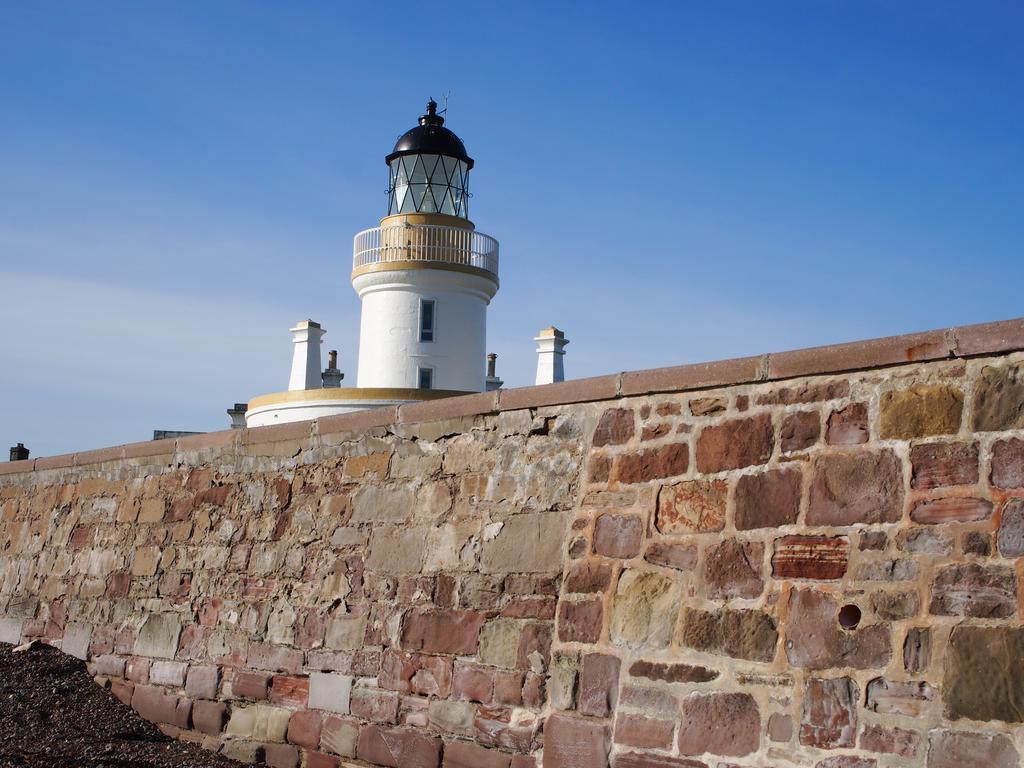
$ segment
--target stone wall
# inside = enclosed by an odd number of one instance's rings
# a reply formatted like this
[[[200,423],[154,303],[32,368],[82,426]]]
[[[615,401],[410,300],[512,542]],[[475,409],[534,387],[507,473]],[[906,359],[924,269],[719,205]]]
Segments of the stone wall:
[[[272,766],[374,765],[407,768],[608,768],[825,768],[1018,766],[1024,746],[1024,352],[1024,321],[493,393],[290,425],[189,437],[4,465],[0,471],[0,642],[42,639],[87,660],[98,681],[167,731],[245,760],[264,759]]]

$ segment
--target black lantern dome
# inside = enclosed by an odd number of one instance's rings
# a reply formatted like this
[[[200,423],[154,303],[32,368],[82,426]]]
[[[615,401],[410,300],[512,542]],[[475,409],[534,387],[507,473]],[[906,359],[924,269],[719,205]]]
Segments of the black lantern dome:
[[[389,167],[389,215],[405,213],[440,213],[468,218],[468,174],[475,163],[468,155],[461,139],[444,125],[444,118],[437,114],[437,103],[432,99],[428,103],[426,113],[419,118],[419,125],[406,132],[398,139],[392,152],[384,158]]]

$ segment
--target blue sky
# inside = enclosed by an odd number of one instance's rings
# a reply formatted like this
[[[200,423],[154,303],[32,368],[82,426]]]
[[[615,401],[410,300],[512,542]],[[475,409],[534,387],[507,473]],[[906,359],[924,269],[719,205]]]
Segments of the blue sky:
[[[348,281],[352,236],[386,213],[384,154],[422,111],[427,97],[450,92],[449,123],[474,157],[472,217],[479,228],[502,241],[502,287],[489,312],[489,343],[508,386],[532,382],[535,331],[554,322],[571,338],[565,365],[570,377],[720,358],[1024,315],[1019,297],[1024,271],[1024,9],[1012,2],[488,3],[0,2],[0,382],[0,448],[23,440],[37,456],[146,439],[154,428],[208,430],[225,428],[230,403],[287,387],[290,324],[308,316],[321,321],[350,378],[354,378],[359,305]]]

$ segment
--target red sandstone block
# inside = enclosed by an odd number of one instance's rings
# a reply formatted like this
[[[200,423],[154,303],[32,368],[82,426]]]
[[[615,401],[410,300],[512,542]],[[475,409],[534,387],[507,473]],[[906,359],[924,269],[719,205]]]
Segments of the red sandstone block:
[[[672,744],[674,729],[674,721],[646,717],[639,715],[619,714],[615,724],[614,739],[616,743],[643,748],[670,749]]]
[[[339,758],[320,752],[306,751],[306,759],[305,768],[340,768],[341,763]]]
[[[591,599],[572,603],[564,602],[559,606],[558,629],[559,639],[564,642],[596,643],[600,638],[603,622],[603,607],[601,599]]]
[[[578,700],[578,709],[581,714],[599,717],[606,717],[613,713],[616,705],[619,684],[620,658],[611,655],[594,653],[584,656],[581,670]]]
[[[226,706],[223,702],[215,701],[198,700],[193,703],[192,718],[194,729],[212,736],[217,736],[222,731],[226,716]]]
[[[764,356],[757,356],[704,363],[622,373],[621,395],[625,397],[658,392],[672,392],[759,381],[763,379],[765,360]]]
[[[586,720],[561,714],[553,714],[547,720],[544,731],[544,768],[607,768],[610,743],[609,725],[604,721]]]
[[[289,720],[287,732],[287,742],[309,749],[315,749],[319,747],[323,723],[321,712],[308,710],[294,713]]]
[[[443,768],[509,768],[511,761],[511,755],[468,742],[452,741],[445,743],[444,752]]]
[[[840,579],[846,573],[848,561],[849,541],[847,537],[807,536],[793,535],[776,539],[772,563],[773,575],[777,578],[786,578],[828,580]]]
[[[951,354],[945,329],[932,331],[771,354],[769,358],[768,377],[773,380],[804,376],[873,368],[949,358]]]
[[[417,730],[405,728],[384,729],[376,725],[369,725],[362,728],[359,735],[357,747],[357,757],[362,760],[391,768],[439,768],[441,757],[441,740],[435,737],[431,737]]]
[[[51,469],[66,468],[74,466],[75,454],[64,454],[50,457],[43,457],[37,458],[34,462],[34,471],[48,470]]]
[[[258,700],[267,700],[269,691],[269,687],[272,677],[269,673],[239,670],[232,681],[232,695],[237,698],[246,698]]]
[[[166,693],[164,689],[158,687],[141,685],[135,687],[131,702],[131,706],[143,717],[153,723],[164,723],[174,725],[180,728],[187,728],[191,709],[191,701]]]
[[[455,669],[453,680],[453,695],[458,698],[485,703],[489,703],[493,697],[495,680],[493,669],[476,665],[466,664],[458,664]]]
[[[370,429],[375,427],[386,426],[398,423],[398,411],[397,406],[387,406],[368,410],[319,418],[316,422],[318,434],[322,436],[327,434]]]
[[[241,432],[241,445],[246,446],[284,441],[309,439],[313,421],[299,421],[282,424],[233,430],[228,433],[232,435]]]
[[[357,688],[351,692],[350,709],[352,715],[367,721],[388,724],[395,724],[398,720],[399,696],[398,692],[369,688]]]
[[[176,449],[176,439],[172,438],[166,438],[159,440],[154,440],[143,442],[127,444],[123,446],[123,458],[128,459],[143,458],[165,454],[173,454]]]
[[[307,705],[309,694],[309,678],[304,676],[276,675],[272,679],[269,695],[270,702],[291,707],[301,708]]]
[[[483,614],[473,611],[447,610],[438,610],[415,608],[406,617],[402,631],[402,647],[407,650],[429,653],[476,654],[479,633],[484,621]]]
[[[75,453],[75,467],[85,466],[121,460],[123,456],[123,446],[117,446],[113,447],[97,449]]]
[[[303,663],[303,651],[264,643],[251,643],[248,648],[248,663],[250,667],[262,670],[288,672],[294,674],[300,673]]]
[[[239,438],[239,433],[247,430],[230,429],[221,431],[181,437],[176,440],[176,452],[206,449],[222,449],[236,446]]]
[[[501,411],[508,411],[552,405],[608,400],[618,397],[619,389],[619,374],[573,380],[552,384],[503,390],[499,390],[499,407]]]
[[[1024,349],[1024,318],[952,328],[956,341],[957,354],[962,357],[988,355]]]
[[[299,756],[298,749],[292,745],[273,743],[266,743],[264,746],[264,762],[271,768],[297,768],[299,761]]]
[[[135,686],[132,682],[124,680],[114,679],[111,682],[111,693],[120,701],[124,704],[130,705],[133,695]]]
[[[27,460],[23,460],[8,462],[0,462],[0,475],[33,472],[36,460],[32,459]]]
[[[411,423],[441,420],[493,413],[498,411],[498,390],[461,396],[444,398],[400,405],[398,409],[398,423]]]

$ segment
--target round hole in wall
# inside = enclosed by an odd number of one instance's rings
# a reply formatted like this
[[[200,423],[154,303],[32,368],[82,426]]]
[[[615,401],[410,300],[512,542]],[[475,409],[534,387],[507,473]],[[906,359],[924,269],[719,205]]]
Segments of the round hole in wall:
[[[856,629],[861,619],[862,614],[860,609],[855,604],[848,604],[841,607],[838,613],[838,622],[843,629],[850,630]]]

